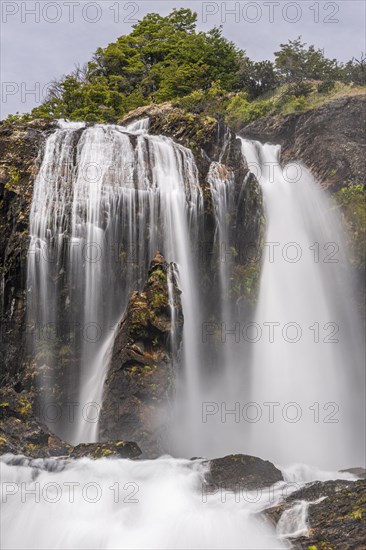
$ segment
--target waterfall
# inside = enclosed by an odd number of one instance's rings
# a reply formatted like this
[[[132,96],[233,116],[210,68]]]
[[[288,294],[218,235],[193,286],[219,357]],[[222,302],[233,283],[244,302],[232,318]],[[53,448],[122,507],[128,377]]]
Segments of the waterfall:
[[[173,317],[172,277],[179,278],[184,319],[182,358],[184,367],[178,388],[176,414],[172,416],[173,426],[179,419],[183,426],[173,445],[177,454],[216,456],[225,452],[242,451],[264,456],[279,463],[302,462],[337,468],[362,461],[363,396],[362,355],[357,317],[352,308],[351,277],[345,256],[339,219],[331,201],[303,165],[280,166],[280,147],[242,140],[242,150],[251,170],[257,175],[263,190],[267,222],[259,300],[253,325],[259,336],[255,341],[236,344],[229,338],[222,348],[220,377],[209,379],[200,329],[206,309],[198,281],[201,264],[195,249],[203,234],[203,194],[199,184],[198,171],[191,151],[166,137],[149,135],[149,119],[143,119],[127,127],[63,122],[47,140],[42,165],[35,182],[30,221],[30,239],[28,270],[28,325],[34,329],[32,343],[38,370],[42,415],[53,431],[73,443],[98,440],[98,416],[103,396],[103,386],[112,352],[116,329],[133,290],[142,290],[149,264],[158,249],[178,267],[169,269],[168,285]],[[221,326],[231,328],[238,314],[230,296],[230,265],[222,258],[231,242],[228,212],[233,209],[234,174],[221,163],[216,161],[211,163],[207,177],[215,223],[214,245],[218,251],[219,311]],[[231,425],[217,413],[214,422],[204,424],[201,411],[205,402],[232,411],[236,421]],[[255,421],[237,421],[237,416],[248,404],[261,414]],[[49,420],[57,404],[63,413]],[[70,405],[75,418],[70,422]]]
[[[132,290],[142,290],[149,263],[158,249],[178,265],[183,307],[185,312],[184,339],[185,372],[188,391],[197,392],[198,354],[197,349],[198,319],[193,310],[198,303],[193,246],[197,238],[202,208],[202,194],[198,181],[198,173],[191,151],[164,137],[151,136],[147,133],[148,123],[145,119],[126,128],[112,125],[97,125],[89,127],[79,124],[65,122],[47,139],[41,168],[35,182],[30,221],[30,240],[27,283],[28,295],[28,325],[33,328],[34,335],[39,332],[50,334],[48,339],[34,337],[31,343],[38,363],[43,417],[52,430],[71,442],[87,442],[97,440],[97,420],[102,398],[103,384],[112,350],[116,326],[126,307]],[[58,408],[61,402],[61,411],[56,420],[50,421],[50,408]],[[72,422],[63,408],[70,409],[71,403],[76,421]],[[68,359],[67,369],[59,368]]]
[[[263,251],[260,291],[255,321],[260,337],[253,344],[249,398],[263,414],[250,427],[247,437],[247,452],[264,456],[281,464],[299,462],[339,468],[351,463],[364,463],[364,390],[362,341],[359,329],[360,324],[352,298],[352,278],[346,260],[341,229],[337,213],[329,198],[303,165],[293,164],[280,167],[280,147],[242,140],[243,152],[251,169],[257,176],[263,189],[267,223],[266,245]]]

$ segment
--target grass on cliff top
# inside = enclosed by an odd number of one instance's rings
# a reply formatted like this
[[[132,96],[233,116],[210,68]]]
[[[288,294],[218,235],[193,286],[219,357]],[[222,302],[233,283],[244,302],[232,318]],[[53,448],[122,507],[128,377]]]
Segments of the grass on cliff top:
[[[311,110],[342,97],[361,96],[366,94],[366,86],[359,86],[337,82],[328,83],[314,81],[304,83],[302,89],[295,90],[292,85],[284,85],[254,100],[250,100],[246,93],[225,93],[217,86],[205,91],[198,90],[178,100],[173,104],[190,112],[223,118],[227,124],[237,131],[245,125],[268,115],[283,115]]]

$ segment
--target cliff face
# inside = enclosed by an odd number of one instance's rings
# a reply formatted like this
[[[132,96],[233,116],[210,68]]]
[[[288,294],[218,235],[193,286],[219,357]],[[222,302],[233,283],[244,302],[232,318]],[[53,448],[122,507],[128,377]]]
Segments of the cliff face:
[[[366,166],[364,161],[366,154],[366,137],[365,133],[366,115],[366,97],[362,96],[340,98],[311,111],[283,116],[266,117],[247,125],[240,131],[240,135],[247,138],[281,145],[284,160],[296,159],[305,163],[320,180],[324,186],[335,192],[348,183],[353,185],[366,183]]]
[[[32,199],[34,179],[39,167],[42,152],[42,148],[47,136],[54,128],[54,124],[41,121],[34,121],[30,123],[19,123],[8,126],[4,123],[0,125],[0,265],[1,287],[0,319],[1,325],[0,354],[2,358],[1,383],[11,382],[22,387],[22,363],[24,359],[26,330],[25,323],[25,302],[26,260],[28,245],[29,216]]]

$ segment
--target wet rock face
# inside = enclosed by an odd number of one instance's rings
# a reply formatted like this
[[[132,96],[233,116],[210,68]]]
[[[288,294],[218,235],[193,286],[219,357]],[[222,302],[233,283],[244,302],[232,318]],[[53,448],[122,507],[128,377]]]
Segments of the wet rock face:
[[[30,123],[14,123],[9,125],[4,122],[0,124],[0,272],[2,284],[0,311],[1,332],[0,345],[0,354],[2,358],[1,381],[6,384],[10,381],[15,383],[20,381],[22,377],[21,366],[24,356],[25,342],[25,298],[26,260],[28,245],[29,216],[32,199],[34,179],[39,167],[40,153],[47,136],[55,127],[54,123],[36,120]]]
[[[210,470],[206,478],[208,489],[214,491],[220,488],[229,491],[239,491],[242,489],[255,490],[262,487],[270,486],[279,481],[283,481],[282,473],[272,463],[253,456],[238,454],[215,459],[209,461]]]
[[[366,118],[366,97],[362,96],[340,98],[316,109],[301,113],[296,113],[283,116],[268,116],[247,125],[240,131],[240,135],[249,139],[281,144],[283,149],[283,156],[284,160],[297,159],[305,163],[322,182],[324,186],[335,192],[346,183],[357,184],[364,184],[366,180],[366,168],[364,160],[366,153],[366,138],[364,129]]]
[[[266,511],[266,515],[276,524],[284,511],[292,507],[297,501],[304,500],[310,502],[308,513],[308,521],[309,529],[307,538],[303,536],[292,540],[295,549],[304,550],[360,550],[365,548],[366,532],[366,480],[362,479],[358,481],[346,481],[342,480],[312,483],[288,496],[285,502]]]
[[[169,265],[160,253],[157,253],[151,264],[146,285],[142,293],[135,292],[131,297],[126,313],[119,326],[114,346],[108,375],[106,379],[100,421],[100,441],[121,439],[136,441],[146,457],[154,457],[164,453],[164,419],[174,394],[174,382],[176,374],[174,360],[182,338],[183,317],[180,298],[180,292],[173,277],[173,295],[175,311],[175,320],[173,324],[168,288]],[[172,332],[174,328],[175,347],[172,346]]]

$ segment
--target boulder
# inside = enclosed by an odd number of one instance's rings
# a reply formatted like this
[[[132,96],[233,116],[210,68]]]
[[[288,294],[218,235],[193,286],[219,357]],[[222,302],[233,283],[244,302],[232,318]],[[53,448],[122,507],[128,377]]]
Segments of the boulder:
[[[267,487],[283,480],[282,473],[270,462],[254,456],[240,454],[236,454],[221,458],[213,459],[208,462],[210,469],[206,477],[206,482],[208,485],[208,490],[217,490],[217,488],[222,488],[228,491],[238,491],[242,489],[253,490],[263,487]]]

